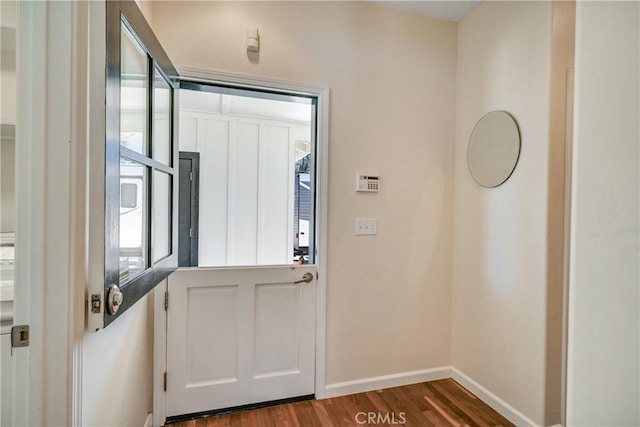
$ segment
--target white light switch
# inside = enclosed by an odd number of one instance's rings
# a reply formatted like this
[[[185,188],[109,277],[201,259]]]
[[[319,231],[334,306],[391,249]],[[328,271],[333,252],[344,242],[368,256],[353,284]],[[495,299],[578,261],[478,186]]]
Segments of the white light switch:
[[[377,218],[355,218],[355,235],[377,235]]]

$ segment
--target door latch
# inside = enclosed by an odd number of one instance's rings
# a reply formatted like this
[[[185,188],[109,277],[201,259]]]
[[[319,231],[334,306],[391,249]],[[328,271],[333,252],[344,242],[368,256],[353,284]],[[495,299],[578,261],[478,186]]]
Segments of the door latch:
[[[29,346],[29,325],[19,325],[11,327],[11,348],[25,347]]]
[[[91,312],[96,314],[101,312],[101,295],[99,294],[92,294],[91,297]]]

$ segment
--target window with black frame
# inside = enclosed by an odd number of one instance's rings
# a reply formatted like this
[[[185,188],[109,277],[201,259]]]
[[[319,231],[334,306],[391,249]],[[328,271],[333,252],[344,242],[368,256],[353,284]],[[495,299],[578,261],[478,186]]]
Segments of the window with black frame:
[[[175,143],[177,131],[176,102],[178,79],[177,73],[138,8],[133,1],[109,1],[107,5],[107,45],[105,191],[105,309],[104,326],[108,325],[169,275],[177,267],[177,228],[175,216],[177,200],[177,148]]]

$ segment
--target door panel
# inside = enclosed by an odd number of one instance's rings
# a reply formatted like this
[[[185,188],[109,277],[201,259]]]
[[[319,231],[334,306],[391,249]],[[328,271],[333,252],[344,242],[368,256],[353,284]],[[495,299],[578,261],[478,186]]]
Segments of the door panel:
[[[180,269],[169,278],[168,340],[167,366],[168,370],[167,415],[174,416],[310,394],[314,393],[315,343],[315,282],[296,284],[292,283],[309,271],[315,278],[316,266],[281,266],[275,267],[215,268]]]
[[[202,385],[213,385],[228,382],[237,381],[238,375],[238,318],[237,314],[238,298],[238,285],[231,286],[207,287],[193,287],[187,288],[187,320],[186,327],[188,338],[186,343],[188,367],[186,387],[196,387]],[[214,359],[216,363],[209,363]],[[206,323],[201,321],[207,319]]]
[[[255,286],[255,370],[258,377],[264,377],[281,373],[298,373],[299,369],[297,353],[299,332],[300,306],[298,299],[299,295],[299,285],[293,284],[268,285],[261,284]]]

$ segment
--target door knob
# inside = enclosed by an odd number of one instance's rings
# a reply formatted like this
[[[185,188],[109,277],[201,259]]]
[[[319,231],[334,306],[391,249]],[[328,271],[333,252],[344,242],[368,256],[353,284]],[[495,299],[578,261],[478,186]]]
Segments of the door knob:
[[[114,284],[110,286],[108,295],[107,300],[108,298],[108,308],[111,315],[115,314],[118,310],[123,301],[123,295],[118,286]]]
[[[305,283],[310,283],[313,279],[313,274],[309,272],[308,272],[304,274],[302,278],[297,280],[292,283],[296,284]]]

